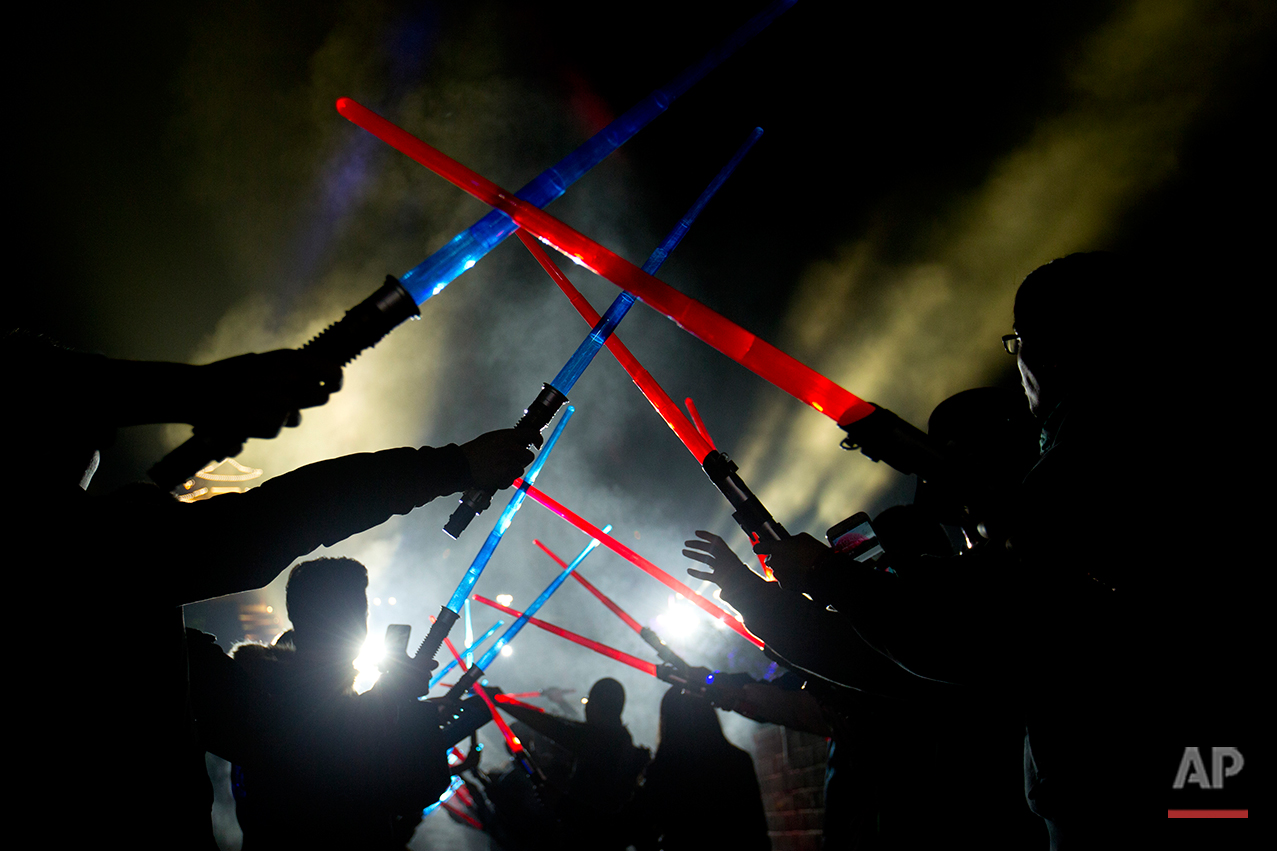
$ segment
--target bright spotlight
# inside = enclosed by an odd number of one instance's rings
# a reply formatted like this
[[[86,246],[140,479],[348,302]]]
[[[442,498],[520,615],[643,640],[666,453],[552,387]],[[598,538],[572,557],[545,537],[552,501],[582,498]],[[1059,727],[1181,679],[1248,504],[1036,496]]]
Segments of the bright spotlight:
[[[697,628],[701,617],[681,595],[670,596],[667,610],[655,618],[659,626],[658,632],[669,637],[682,639],[688,636]]]
[[[379,664],[384,656],[383,636],[370,634],[364,643],[360,653],[354,662],[354,666],[358,672],[354,684],[355,693],[363,693],[370,690],[380,676]]]

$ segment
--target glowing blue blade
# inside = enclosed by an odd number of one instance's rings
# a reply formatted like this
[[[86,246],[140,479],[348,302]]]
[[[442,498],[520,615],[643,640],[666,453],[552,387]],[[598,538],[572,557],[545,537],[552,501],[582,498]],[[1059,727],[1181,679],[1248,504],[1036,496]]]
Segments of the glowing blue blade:
[[[463,605],[524,500],[528,487],[532,485],[575,409],[573,405],[568,405],[551,435],[523,477],[524,482],[512,497],[446,606],[454,613],[460,613]]]
[[[567,567],[547,587],[479,660],[476,666],[485,672],[500,652],[518,633],[562,584],[600,543],[599,539],[592,539],[589,543]],[[613,527],[609,524],[602,529],[607,534]]]
[[[471,601],[467,598],[464,605],[464,621],[466,650],[468,650],[474,643],[471,615]],[[473,657],[467,653],[462,655],[468,665],[473,663]]]
[[[423,818],[430,815],[434,811],[440,807],[445,801],[452,797],[455,793],[464,783],[460,776],[454,776],[449,786],[437,801],[423,809]]]
[[[599,132],[554,166],[544,172],[516,193],[519,198],[542,208],[564,193],[568,187],[668,108],[672,102],[790,7],[797,0],[777,0],[745,24],[723,43],[664,87],[654,92]],[[447,285],[518,229],[513,221],[503,213],[494,210],[402,276],[400,280],[419,304],[442,291]]]
[[[462,651],[463,658],[467,660],[467,665],[470,665],[474,649],[481,645],[499,629],[504,624],[504,620],[499,620],[478,639],[468,644]],[[459,663],[454,658],[435,674],[431,678],[428,685],[432,688]]]
[[[627,291],[622,291],[580,345],[552,382],[552,386],[566,396],[635,302],[635,296]],[[762,128],[755,128],[746,141],[702,193],[683,217],[648,258],[641,270],[649,274],[655,274],[673,249],[677,246],[700,213],[736,168],[763,133]]]

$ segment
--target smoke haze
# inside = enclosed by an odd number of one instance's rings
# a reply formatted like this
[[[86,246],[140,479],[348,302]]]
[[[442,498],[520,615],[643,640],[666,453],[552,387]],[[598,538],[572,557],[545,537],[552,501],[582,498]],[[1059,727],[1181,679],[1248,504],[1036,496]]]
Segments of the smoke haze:
[[[917,20],[803,2],[552,206],[554,215],[639,264],[756,123],[768,131],[660,275],[859,395],[921,426],[939,401],[968,387],[1017,381],[997,338],[1010,330],[1012,295],[1032,268],[1073,251],[1107,247],[1161,254],[1184,249],[1186,234],[1242,240],[1247,233],[1195,206],[1208,193],[1241,192],[1238,180],[1261,166],[1249,127],[1275,21],[1271,3],[1134,0],[1028,12],[1011,21],[978,10],[957,23],[942,3]],[[402,275],[487,209],[337,116],[333,102],[353,97],[512,191],[734,29],[760,3],[676,25],[672,3],[632,9],[644,21],[574,15],[580,4],[488,2],[457,4],[371,2],[199,4],[140,23],[96,21],[115,36],[35,85],[38,115],[68,132],[30,141],[40,181],[29,264],[55,264],[49,287],[21,297],[18,310],[72,345],[123,357],[200,361],[303,344],[378,286],[387,273]],[[511,425],[588,330],[516,239],[507,241],[346,370],[343,391],[274,441],[251,441],[239,460],[274,475],[335,455],[406,445],[461,443],[485,431]],[[911,499],[913,480],[837,447],[842,434],[830,421],[736,366],[640,304],[618,333],[674,398],[694,397],[718,445],[738,461],[743,477],[790,532],[822,532],[844,516]],[[571,393],[578,410],[537,485],[682,579],[682,542],[698,527],[716,531],[749,556],[723,500],[606,352]],[[411,623],[418,641],[490,530],[508,491],[455,542],[439,531],[455,503],[445,499],[332,548],[369,565],[373,635],[392,622]],[[660,683],[532,628],[490,672],[508,692],[562,686],[581,696],[603,675],[621,679],[630,697],[625,717],[637,741],[655,747]],[[531,543],[536,537],[569,560],[588,540],[528,500],[476,591],[524,607],[558,571]],[[581,571],[640,621],[652,625],[680,601],[617,556],[599,548]],[[572,581],[542,611],[543,618],[645,658],[646,646]],[[764,675],[769,663],[749,645],[700,616],[695,630],[667,640],[692,663]],[[128,480],[189,433],[183,426],[122,437],[96,488]],[[601,313],[618,290],[581,269],[559,262]],[[459,842],[462,829],[435,815],[416,844]],[[751,723],[724,715],[730,739],[749,748]],[[283,609],[283,577],[253,597]],[[475,605],[476,635],[498,617]]]

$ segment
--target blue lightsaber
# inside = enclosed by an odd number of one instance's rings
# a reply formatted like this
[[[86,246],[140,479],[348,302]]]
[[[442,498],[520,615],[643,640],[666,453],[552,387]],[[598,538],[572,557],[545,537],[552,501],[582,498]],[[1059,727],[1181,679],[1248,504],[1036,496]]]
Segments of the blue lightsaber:
[[[501,636],[459,680],[448,693],[447,699],[458,699],[475,682],[479,680],[504,647],[512,640],[585,559],[601,542],[597,539],[592,539],[573,560],[543,591],[507,629]],[[609,533],[613,526],[609,524],[603,527],[603,532]]]
[[[441,795],[438,800],[424,808],[422,814],[423,818],[428,816],[442,805],[446,801],[453,796],[456,792],[465,783],[460,776],[454,776],[451,780],[447,789]]]
[[[562,195],[567,188],[663,112],[679,97],[794,4],[797,0],[777,0],[741,27],[720,45],[665,86],[653,92],[592,137],[570,154],[516,192],[516,197],[543,208]],[[400,281],[419,305],[438,293],[519,228],[506,214],[494,210],[402,276]]]
[[[404,321],[421,316],[417,306],[443,290],[450,283],[518,229],[507,215],[495,209],[398,279],[389,274],[380,288],[304,347],[320,362],[344,366]],[[521,199],[542,208],[561,196],[566,189],[668,108],[673,102],[797,1],[778,0],[746,23],[728,39],[664,87],[653,92],[515,194]],[[247,437],[213,431],[196,434],[164,457],[147,472],[154,482],[165,490],[176,490],[208,463],[239,454]]]
[[[468,597],[464,604],[464,619],[465,641],[467,651],[474,644],[471,613],[471,602]],[[462,657],[466,660],[467,665],[473,662],[472,654],[464,653]]]
[[[437,618],[416,652],[414,659],[423,660],[434,657],[457,620],[465,602],[524,500],[528,489],[535,480],[567,423],[576,409],[569,405],[548,439],[524,475],[524,480],[512,497],[446,605],[442,607]]]
[[[470,641],[462,651],[462,657],[467,660],[467,664],[471,664],[474,649],[486,642],[497,630],[505,624],[504,620],[498,620],[495,624],[482,634],[477,641]],[[429,688],[432,688],[442,680],[444,676],[458,665],[455,659],[449,662],[432,677],[429,682]]]
[[[552,382],[545,384],[535,400],[525,411],[516,428],[542,429],[566,400],[569,392],[635,302],[637,297],[627,291],[622,291],[599,320],[556,376]],[[681,241],[694,221],[763,133],[762,128],[755,128],[744,143],[710,183],[680,220],[648,258],[642,268],[647,274],[655,274],[671,252]],[[457,539],[476,515],[487,508],[494,492],[471,488],[463,494],[457,507],[444,527],[444,532]]]

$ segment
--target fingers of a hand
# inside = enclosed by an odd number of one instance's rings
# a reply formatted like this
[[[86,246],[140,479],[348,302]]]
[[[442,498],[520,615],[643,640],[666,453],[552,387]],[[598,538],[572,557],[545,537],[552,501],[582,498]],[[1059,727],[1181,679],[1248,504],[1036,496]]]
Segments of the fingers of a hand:
[[[715,578],[713,573],[692,568],[688,568],[686,573],[695,578],[707,581],[714,582]]]
[[[714,567],[717,561],[710,555],[696,550],[684,549],[682,553],[685,557],[702,563]]]
[[[335,393],[342,389],[344,381],[343,371],[340,366],[328,364],[324,364],[321,370],[319,377],[320,382],[324,389],[329,393]]]

